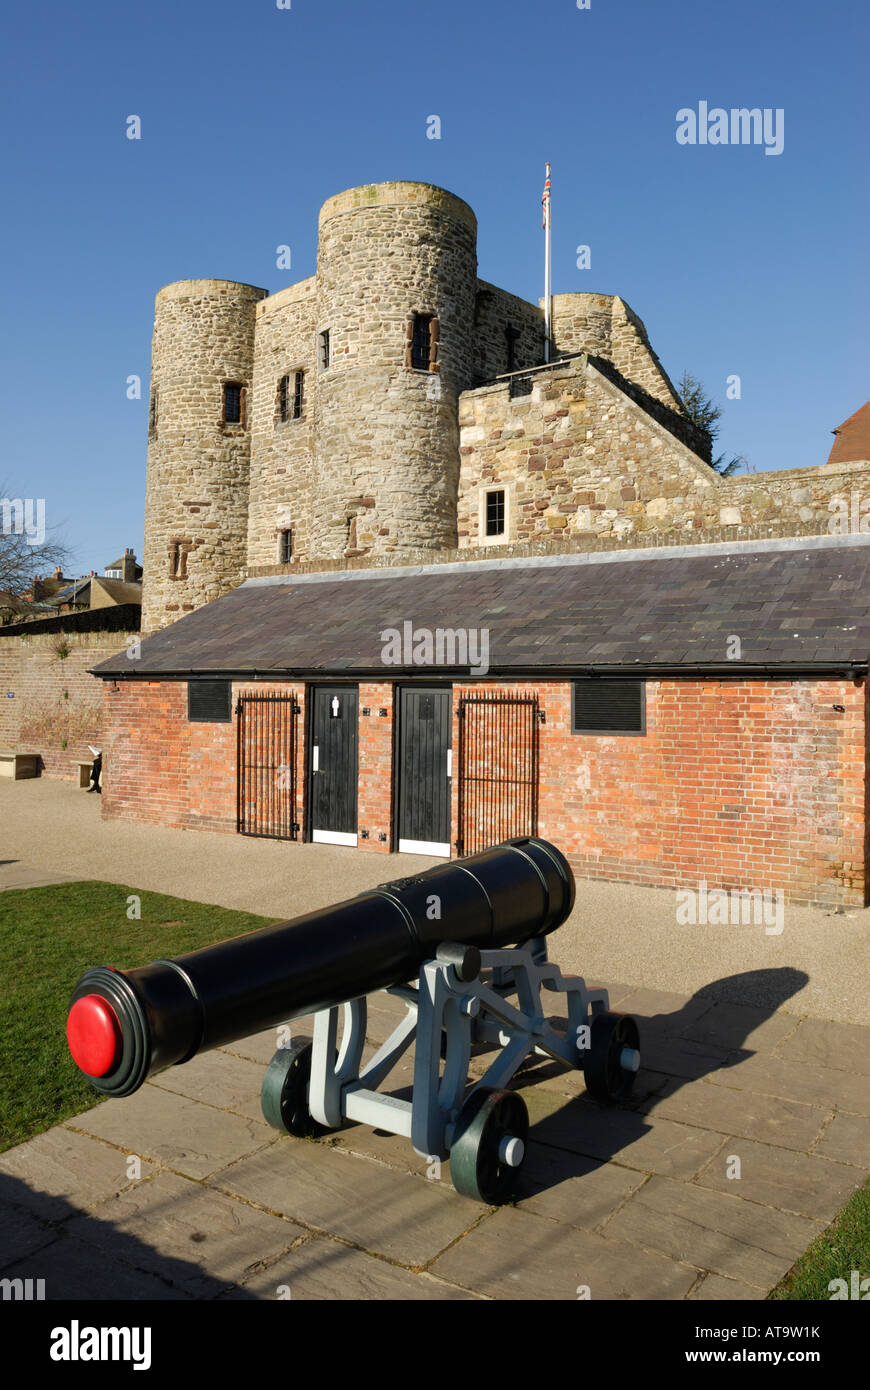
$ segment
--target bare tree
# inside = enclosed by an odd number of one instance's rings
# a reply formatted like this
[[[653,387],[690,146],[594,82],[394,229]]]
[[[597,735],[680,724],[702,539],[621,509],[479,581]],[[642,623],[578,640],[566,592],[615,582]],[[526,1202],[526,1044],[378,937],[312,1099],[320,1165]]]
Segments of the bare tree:
[[[68,562],[70,557],[69,549],[59,538],[47,536],[44,523],[44,503],[40,505],[32,499],[12,498],[4,486],[0,491],[0,589],[16,597],[23,595],[31,586],[34,579]]]

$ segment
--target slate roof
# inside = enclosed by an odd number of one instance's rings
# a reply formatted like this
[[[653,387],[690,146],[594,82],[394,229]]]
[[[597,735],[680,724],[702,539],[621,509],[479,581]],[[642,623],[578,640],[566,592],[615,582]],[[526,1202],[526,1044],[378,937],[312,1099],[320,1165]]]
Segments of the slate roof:
[[[489,559],[416,568],[360,570],[253,580],[143,641],[140,658],[132,662],[123,652],[94,668],[102,678],[205,675],[342,677],[411,675],[430,680],[437,674],[468,676],[469,666],[384,664],[382,632],[390,628],[488,630],[488,670],[477,675],[689,674],[694,671],[734,676],[753,671],[864,674],[870,652],[870,535],[794,539],[507,560]],[[741,660],[728,660],[729,638],[740,637]]]

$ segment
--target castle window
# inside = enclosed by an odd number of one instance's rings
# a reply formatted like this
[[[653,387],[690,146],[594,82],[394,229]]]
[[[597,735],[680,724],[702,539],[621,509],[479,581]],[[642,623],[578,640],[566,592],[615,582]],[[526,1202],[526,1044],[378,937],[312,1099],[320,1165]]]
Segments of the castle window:
[[[645,682],[593,679],[572,682],[572,732],[629,735],[645,735]]]
[[[487,537],[499,537],[505,535],[505,493],[503,489],[489,490],[486,495],[485,529]]]
[[[278,395],[278,410],[279,420],[282,424],[287,421],[289,417],[288,408],[289,386],[289,376],[285,375],[279,380]]]
[[[236,382],[225,382],[223,389],[223,415],[222,424],[244,424],[245,390],[243,384]]]
[[[293,408],[293,420],[302,418],[304,405],[304,371],[297,371],[295,374]]]
[[[150,438],[156,436],[157,431],[158,411],[158,391],[156,387],[152,387],[150,397],[148,433]]]
[[[507,360],[506,373],[512,373],[516,368],[516,343],[520,336],[520,330],[516,328],[514,324],[509,322],[506,326],[505,331],[505,335],[507,342]]]
[[[279,532],[279,563],[286,564],[292,560],[292,529],[284,529]]]
[[[318,356],[319,370],[324,371],[328,369],[330,365],[330,329],[321,331],[318,335]]]
[[[415,370],[426,371],[438,371],[438,347],[440,335],[440,320],[433,315],[416,313],[407,323],[405,365]]]
[[[175,539],[170,542],[169,557],[169,577],[173,580],[187,579],[186,566],[188,547],[183,540]]]

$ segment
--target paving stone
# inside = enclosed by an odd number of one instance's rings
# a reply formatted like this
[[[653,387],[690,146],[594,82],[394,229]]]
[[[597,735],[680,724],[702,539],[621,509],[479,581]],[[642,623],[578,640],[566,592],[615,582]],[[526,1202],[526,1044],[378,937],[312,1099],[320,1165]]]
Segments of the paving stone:
[[[366,1125],[350,1124],[346,1128],[337,1131],[331,1136],[334,1140],[333,1148],[349,1154],[370,1158],[403,1172],[417,1174],[425,1177],[432,1159],[418,1155],[407,1138],[403,1136],[375,1130]],[[441,1163],[441,1181],[450,1184],[448,1159]]]
[[[691,1082],[670,1081],[659,1095],[640,1106],[642,1114],[660,1116],[724,1134],[733,1134],[806,1152],[818,1137],[833,1107],[822,1108],[713,1084],[709,1079]]]
[[[801,1021],[797,1029],[777,1046],[776,1055],[794,1063],[818,1065],[870,1077],[870,1028],[808,1018]]]
[[[26,1257],[47,1246],[57,1239],[57,1231],[42,1224],[32,1213],[17,1206],[10,1205],[7,1198],[11,1189],[5,1178],[0,1178],[0,1271],[4,1271],[7,1265]],[[13,1191],[20,1185],[14,1184]]]
[[[252,1296],[264,1300],[278,1300],[279,1296],[296,1301],[468,1301],[478,1297],[472,1291],[450,1284],[427,1273],[410,1271],[326,1237],[312,1237],[262,1271],[255,1272],[242,1287],[222,1297],[220,1301],[233,1301]]]
[[[444,1182],[434,1182],[343,1153],[326,1145],[287,1137],[265,1152],[248,1158],[215,1175],[209,1182],[221,1190],[238,1194],[259,1205],[374,1252],[412,1266],[422,1266],[468,1229],[487,1208],[460,1196]]]
[[[707,1273],[699,1284],[688,1296],[689,1301],[706,1301],[763,1300],[766,1295],[766,1290],[746,1284],[742,1281],[724,1277],[716,1274]]]
[[[276,1132],[266,1124],[228,1113],[147,1083],[139,1092],[130,1097],[108,1101],[66,1123],[117,1145],[127,1151],[162,1163],[191,1177],[201,1178],[222,1168],[234,1160],[276,1140]]]
[[[97,1139],[57,1126],[52,1129],[0,1155],[0,1174],[18,1180],[14,1187],[0,1179],[0,1187],[5,1199],[25,1207],[44,1220],[58,1221],[85,1209],[128,1186],[127,1155]],[[154,1170],[152,1165],[142,1162],[140,1177],[149,1176]]]
[[[870,1157],[870,1119],[860,1116],[838,1113],[834,1117],[821,1139],[814,1149],[814,1153],[850,1164],[866,1171]]]
[[[646,1175],[635,1170],[530,1142],[522,1169],[517,1194],[517,1207],[581,1229],[595,1229],[634,1191],[647,1180]]]
[[[662,1036],[647,1029],[641,1032],[641,1052],[642,1070],[674,1077],[696,1079],[713,1074],[724,1065],[732,1054],[725,1050],[703,1045],[688,1039],[668,1034]]]
[[[71,1220],[65,1229],[89,1245],[138,1269],[157,1275],[193,1298],[211,1298],[249,1276],[258,1266],[284,1253],[303,1233],[299,1226],[172,1173],[161,1173],[101,1205],[91,1213]]]
[[[774,1285],[824,1228],[823,1222],[767,1208],[733,1195],[721,1194],[692,1185],[653,1176],[603,1227],[604,1236],[632,1240],[645,1249],[655,1249],[675,1259],[767,1289]]]
[[[559,1105],[558,1098],[542,1092],[527,1092],[523,1095],[529,1107],[533,1129],[530,1137],[536,1143],[604,1160],[616,1157],[621,1165],[647,1172],[655,1172],[679,1178],[692,1178],[709,1160],[722,1144],[724,1135],[677,1123],[659,1115],[643,1116],[630,1110],[603,1108],[583,1099]]]
[[[21,1261],[3,1272],[9,1278],[20,1277],[45,1278],[45,1301],[87,1300],[168,1301],[183,1300],[192,1296],[177,1288],[174,1288],[155,1275],[133,1267],[105,1253],[96,1258],[93,1246],[76,1238],[63,1234],[44,1250]]]
[[[217,1051],[204,1054],[183,1065],[168,1068],[153,1079],[151,1085],[204,1102],[218,1109],[230,1111],[261,1123],[264,1119],[261,1107],[260,1093],[265,1070],[262,1066],[246,1058],[233,1056],[225,1052]]]
[[[819,1155],[802,1153],[738,1138],[730,1140],[698,1177],[698,1184],[764,1205],[830,1222],[861,1181],[861,1174],[851,1167]],[[728,1179],[727,1162],[732,1155],[740,1159],[740,1177]],[[870,1152],[866,1156],[866,1166],[870,1171]]]
[[[709,1078],[714,1084],[815,1105],[827,1110],[836,1107],[858,1114],[870,1115],[870,1078],[862,1074],[853,1074],[812,1063],[799,1064],[792,1059],[785,1060],[768,1053],[756,1053],[712,1073]]]
[[[684,1298],[697,1278],[697,1271],[626,1242],[558,1224],[528,1211],[505,1207],[492,1213],[464,1238],[433,1263],[431,1272],[499,1299],[540,1300],[577,1300],[577,1287],[588,1286],[592,1300],[615,1299],[671,1300]]]
[[[798,1027],[798,1016],[781,1011],[773,1013],[767,1009],[729,1003],[716,1003],[712,1008],[682,1030],[683,1036],[713,1047],[727,1050],[764,1051],[770,1052]]]
[[[715,1001],[708,999],[649,989],[635,989],[620,999],[618,1012],[634,1015],[638,1019],[642,1037],[652,1029],[657,1036],[682,1034],[686,1029],[709,1013],[715,1006]]]

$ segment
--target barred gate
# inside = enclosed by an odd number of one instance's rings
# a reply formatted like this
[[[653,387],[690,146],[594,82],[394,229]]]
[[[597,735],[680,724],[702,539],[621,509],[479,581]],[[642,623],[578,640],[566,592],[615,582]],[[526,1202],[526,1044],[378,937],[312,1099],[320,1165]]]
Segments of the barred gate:
[[[297,731],[300,708],[296,693],[246,693],[239,695],[237,706],[237,830],[240,834],[257,837],[296,840],[300,829],[296,816],[297,784]]]
[[[510,838],[537,834],[538,808],[538,741],[539,715],[537,694],[461,696],[458,708],[459,747],[458,752],[458,854],[471,854]]]

